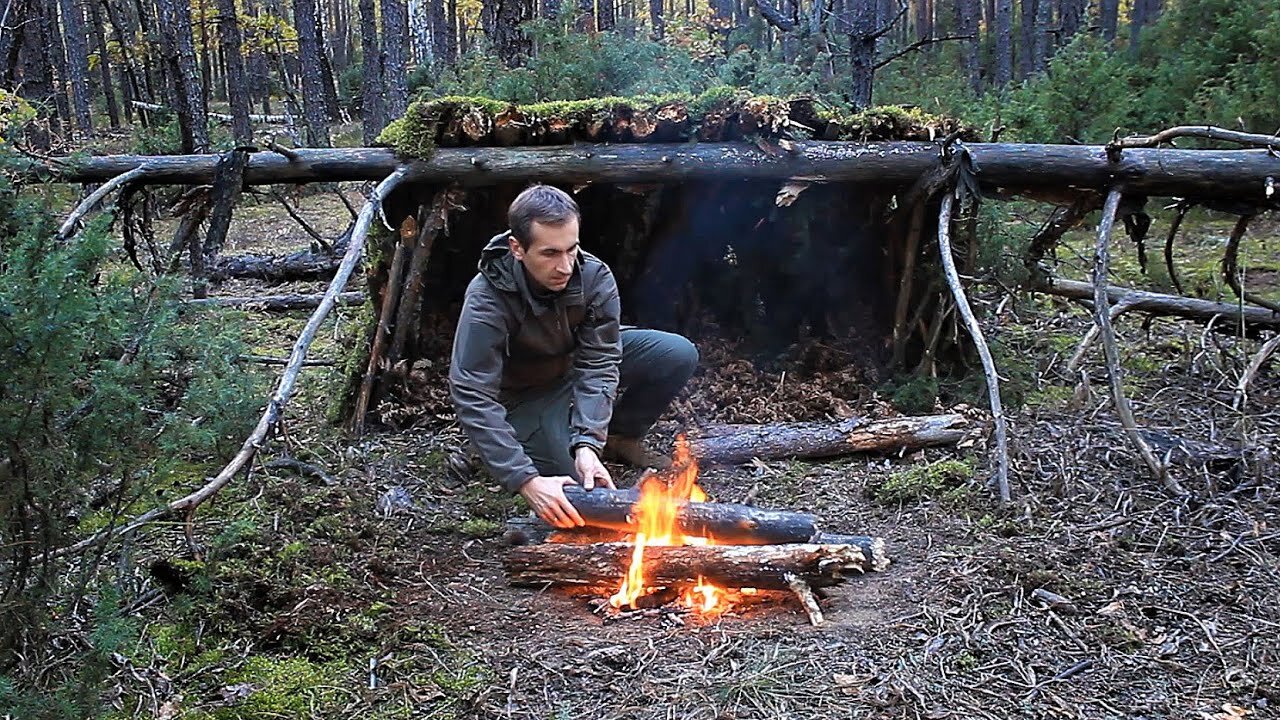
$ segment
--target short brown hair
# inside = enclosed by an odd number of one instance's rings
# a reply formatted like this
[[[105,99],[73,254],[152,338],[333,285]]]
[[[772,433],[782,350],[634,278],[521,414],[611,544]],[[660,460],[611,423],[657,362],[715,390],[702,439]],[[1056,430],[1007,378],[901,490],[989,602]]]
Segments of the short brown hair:
[[[511,204],[508,211],[508,223],[512,234],[523,248],[527,249],[531,241],[531,230],[534,222],[546,225],[559,226],[573,220],[580,220],[581,216],[579,208],[574,199],[562,190],[548,185],[536,184],[522,191]]]

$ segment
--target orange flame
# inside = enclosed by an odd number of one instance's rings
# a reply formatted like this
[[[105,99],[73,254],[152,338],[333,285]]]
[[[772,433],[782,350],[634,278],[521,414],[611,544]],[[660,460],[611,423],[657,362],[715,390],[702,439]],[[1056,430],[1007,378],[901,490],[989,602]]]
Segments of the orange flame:
[[[609,600],[613,607],[636,607],[637,600],[653,589],[646,586],[644,570],[644,550],[648,546],[701,545],[714,544],[711,538],[683,535],[677,521],[680,508],[688,502],[701,502],[707,500],[707,494],[696,483],[698,471],[685,436],[681,435],[676,439],[672,470],[665,474],[666,479],[651,474],[642,481],[639,498],[632,508],[637,526],[630,566],[619,589]],[[723,593],[721,589],[707,582],[700,575],[696,586],[687,591],[682,598],[683,605],[705,612],[713,611]]]

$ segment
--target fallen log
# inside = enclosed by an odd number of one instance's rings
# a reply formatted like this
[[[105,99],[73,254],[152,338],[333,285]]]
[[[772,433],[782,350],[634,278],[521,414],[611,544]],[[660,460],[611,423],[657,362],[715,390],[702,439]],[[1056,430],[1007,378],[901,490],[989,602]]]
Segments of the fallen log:
[[[283,295],[240,297],[216,297],[187,300],[180,305],[184,308],[218,307],[268,312],[284,312],[303,309],[317,308],[324,299],[325,294],[285,294]],[[346,306],[363,304],[366,298],[365,293],[358,291],[340,293],[336,296],[335,305]]]
[[[688,502],[683,505],[677,515],[677,525],[685,535],[699,537],[709,537],[723,543],[760,545],[809,542],[818,532],[817,517],[806,513],[765,509],[744,505],[710,502]],[[637,528],[632,509],[638,497],[636,489],[616,490],[599,488],[588,491],[576,486],[565,486],[565,495],[589,526],[632,532]]]
[[[269,124],[288,124],[288,118],[284,115],[274,115],[256,114],[250,113],[249,118],[250,122]],[[169,110],[164,105],[135,100],[131,104],[141,109],[157,112]],[[205,114],[211,119],[224,123],[232,123],[233,117],[229,114],[210,111]]]
[[[299,280],[319,280],[331,278],[342,260],[345,244],[340,243],[332,253],[303,250],[281,256],[255,255],[251,254],[219,257],[207,271],[207,276],[212,280],[218,282],[233,278],[252,278],[277,283]]]
[[[589,544],[596,543],[627,542],[629,531],[600,527],[587,526],[582,528],[562,529],[556,528],[535,517],[514,517],[507,520],[503,536],[504,543],[509,546],[518,546],[547,543]],[[882,539],[869,536],[830,533],[818,530],[810,537],[798,542],[822,545],[852,545],[862,550],[870,563],[870,570],[881,571],[889,565]],[[750,545],[759,543],[737,542],[729,544]]]
[[[1244,304],[1218,302],[1197,298],[1157,293],[1118,286],[1108,285],[1106,289],[1107,298],[1112,303],[1125,302],[1127,312],[1138,311],[1186,318],[1207,323],[1216,319],[1231,321],[1223,325],[1228,328],[1234,328],[1241,322],[1250,329],[1280,329],[1280,314],[1265,308]],[[1094,296],[1093,284],[1086,282],[1057,278],[1050,278],[1030,288],[1036,292],[1067,298],[1092,301]]]
[[[695,585],[701,579],[722,587],[791,590],[791,579],[800,580],[812,587],[832,586],[873,569],[860,547],[848,545],[786,544],[768,545],[650,546],[645,548],[645,580],[650,587],[682,587]],[[504,562],[509,582],[516,586],[571,586],[616,589],[632,562],[633,546],[629,543],[562,544],[549,543],[517,547],[509,551]]]
[[[695,436],[690,436],[690,449],[700,463],[738,464],[752,459],[819,458],[869,451],[888,451],[954,443],[962,439],[969,430],[968,420],[957,414],[877,419],[852,418],[837,422],[776,423],[761,425],[723,425],[704,428]]]
[[[835,142],[794,142],[790,151],[772,154],[745,143],[708,143],[582,144],[539,147],[438,148],[430,159],[406,160],[406,181],[479,186],[552,178],[565,183],[609,182],[637,183],[736,178],[874,183],[882,187],[908,186],[937,165],[940,144],[924,142]],[[1015,192],[1064,187],[1099,190],[1121,184],[1128,193],[1201,199],[1225,198],[1270,208],[1278,199],[1267,195],[1268,179],[1280,176],[1280,159],[1263,150],[1126,149],[1117,161],[1109,160],[1104,146],[993,143],[966,145],[982,189]],[[402,163],[390,148],[299,148],[289,157],[276,153],[254,153],[246,168],[245,183],[256,184],[382,179]],[[27,175],[30,181],[103,182],[146,163],[148,184],[206,184],[212,180],[217,155],[117,155],[82,158],[51,158],[35,165]]]

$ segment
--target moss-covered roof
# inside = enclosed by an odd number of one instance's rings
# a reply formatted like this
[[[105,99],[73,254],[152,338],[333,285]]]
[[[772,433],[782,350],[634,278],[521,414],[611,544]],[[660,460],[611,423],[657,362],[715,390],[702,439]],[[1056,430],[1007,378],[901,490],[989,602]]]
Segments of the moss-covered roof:
[[[756,95],[730,87],[715,87],[698,95],[680,94],[598,98],[519,105],[482,97],[449,96],[414,102],[404,116],[387,125],[377,143],[392,147],[402,157],[429,158],[436,147],[554,145],[576,142],[660,142],[749,140],[759,138],[871,141],[882,140],[933,140],[956,133],[969,142],[977,139],[976,129],[957,120],[902,106],[881,106],[859,111],[824,105],[809,97],[784,98]]]

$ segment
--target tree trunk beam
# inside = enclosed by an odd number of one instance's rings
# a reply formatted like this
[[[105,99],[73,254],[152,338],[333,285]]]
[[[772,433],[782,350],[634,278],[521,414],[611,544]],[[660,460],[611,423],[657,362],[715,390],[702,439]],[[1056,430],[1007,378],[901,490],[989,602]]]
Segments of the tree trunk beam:
[[[872,182],[881,185],[909,185],[937,164],[939,148],[934,142],[796,142],[794,152],[773,155],[743,143],[659,143],[497,148],[439,148],[430,160],[409,160],[406,181],[477,186],[551,179],[568,183],[596,182],[639,183],[731,178],[754,179],[794,179],[831,182]],[[1266,196],[1266,178],[1280,176],[1280,159],[1263,150],[1126,149],[1118,163],[1108,161],[1105,147],[998,143],[966,145],[977,171],[977,179],[984,188],[1029,191],[1069,186],[1101,190],[1122,181],[1127,192],[1145,195],[1235,199],[1270,207],[1276,200]],[[401,163],[389,148],[347,148],[343,149],[297,149],[296,161],[270,152],[251,156],[245,176],[248,184],[382,179]],[[217,157],[116,155],[76,159],[50,159],[31,173],[32,179],[65,182],[102,182],[145,163],[149,165],[148,184],[199,184],[211,181]]]
[[[1229,319],[1234,323],[1241,321],[1250,329],[1280,329],[1280,314],[1261,307],[1218,302],[1203,299],[1156,293],[1118,286],[1107,285],[1107,296],[1112,304],[1128,300],[1131,304],[1126,311],[1175,316],[1202,322],[1210,322],[1216,318]],[[1057,296],[1080,300],[1093,300],[1094,290],[1090,283],[1059,278],[1051,278],[1032,287],[1034,291]]]
[[[247,116],[251,122],[267,124],[287,124],[288,118],[284,115],[268,115],[251,113]],[[169,110],[169,108],[159,104],[135,100],[131,104],[141,109],[156,112]],[[233,116],[229,114],[209,111],[205,114],[211,119],[222,123],[229,124],[233,122]]]
[[[968,421],[958,413],[941,415],[877,419],[853,418],[837,422],[780,423],[761,425],[723,425],[707,428],[690,438],[690,450],[701,463],[736,464],[746,462],[752,459],[815,458],[831,457],[869,451],[889,451],[955,443],[962,439],[970,429]]]
[[[650,546],[645,549],[645,578],[651,587],[682,587],[695,585],[699,578],[721,587],[791,590],[790,578],[798,579],[811,587],[830,587],[872,569],[861,548],[846,545],[786,544],[770,545]],[[631,543],[564,544],[548,543],[514,548],[508,552],[504,562],[509,581],[514,586],[537,587],[549,585],[588,587],[615,590],[630,567],[633,550]]]
[[[329,279],[340,264],[345,246],[341,240],[332,253],[304,250],[281,256],[244,255],[220,257],[208,270],[207,275],[212,281],[221,281],[232,278],[253,278],[275,283],[302,280]]]

